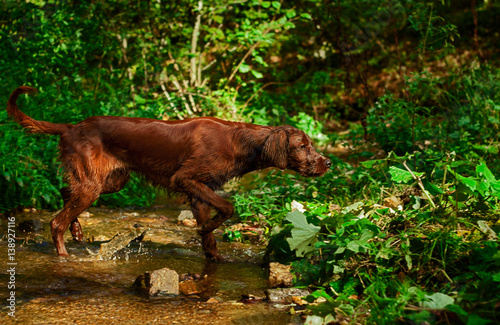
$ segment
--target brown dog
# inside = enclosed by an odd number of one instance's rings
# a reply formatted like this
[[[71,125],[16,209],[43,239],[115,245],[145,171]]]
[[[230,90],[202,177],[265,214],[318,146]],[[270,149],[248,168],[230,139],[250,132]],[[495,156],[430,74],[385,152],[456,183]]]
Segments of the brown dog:
[[[209,117],[195,118],[178,121],[163,121],[154,119],[107,116],[96,116],[88,118],[77,124],[60,124],[34,120],[19,110],[16,104],[19,94],[36,92],[34,88],[21,86],[12,93],[7,104],[8,114],[30,132],[59,135],[61,160],[65,170],[65,178],[68,186],[61,190],[65,208],[51,221],[51,234],[59,256],[68,256],[63,237],[64,233],[70,225],[73,238],[80,241],[84,238],[77,217],[102,194],[113,193],[121,190],[127,182],[131,171],[142,174],[155,185],[186,195],[191,204],[192,211],[201,229],[202,245],[207,257],[218,260],[222,259],[217,250],[213,231],[233,215],[233,205],[213,192],[230,179],[252,171],[270,167],[293,170],[304,176],[321,176],[331,167],[331,161],[315,151],[308,136],[303,132],[291,126],[270,127],[244,123],[231,122]],[[218,212],[214,217],[209,218],[212,207]]]

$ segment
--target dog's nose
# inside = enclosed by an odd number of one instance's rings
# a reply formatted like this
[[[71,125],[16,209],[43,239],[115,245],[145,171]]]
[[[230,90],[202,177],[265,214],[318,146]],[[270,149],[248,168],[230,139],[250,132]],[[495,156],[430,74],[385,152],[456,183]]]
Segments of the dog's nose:
[[[327,159],[325,162],[325,165],[328,167],[326,168],[330,168],[332,164],[331,161],[332,160]]]

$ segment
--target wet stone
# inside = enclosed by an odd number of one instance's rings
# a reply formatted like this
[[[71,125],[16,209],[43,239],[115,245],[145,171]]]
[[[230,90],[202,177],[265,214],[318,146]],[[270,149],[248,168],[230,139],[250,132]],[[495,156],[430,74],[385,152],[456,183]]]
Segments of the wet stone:
[[[91,214],[87,211],[85,211],[81,213],[78,217],[79,218],[87,218],[91,217]]]
[[[201,288],[200,284],[196,282],[193,280],[187,280],[179,283],[179,292],[183,295],[189,295],[198,294],[202,292],[203,292],[203,288]]]
[[[271,262],[269,266],[270,266],[269,285],[271,288],[280,287],[289,287],[293,285],[293,275],[291,272],[291,265],[285,265],[275,262]]]
[[[201,279],[201,275],[197,273],[184,273],[179,275],[179,279],[182,283],[182,281],[193,280],[197,280]]]
[[[270,289],[266,290],[266,296],[268,300],[274,302],[291,303],[294,301],[294,297],[303,297],[309,295],[309,291],[307,289],[291,288],[279,288],[275,289]]]
[[[182,223],[184,220],[189,219],[194,219],[194,217],[193,213],[189,210],[182,210],[177,219],[178,221],[178,222]]]
[[[197,222],[193,214],[190,210],[182,210],[177,219],[179,224],[182,224],[189,227],[195,227],[197,226]]]
[[[133,285],[135,288],[151,296],[161,293],[164,294],[172,294],[179,295],[179,276],[177,272],[173,270],[166,268],[153,271],[144,273],[137,278]]]
[[[250,304],[263,301],[266,298],[264,297],[256,296],[252,294],[245,294],[241,296],[241,298],[240,302],[247,304]]]
[[[98,259],[99,258],[103,260],[107,260],[111,258],[113,254],[124,248],[132,241],[136,240],[140,240],[143,238],[146,231],[142,228],[134,228],[128,232],[121,234],[116,235],[113,239],[106,243],[101,244],[98,255]]]
[[[43,231],[44,229],[43,222],[38,219],[31,219],[20,222],[18,226],[19,231],[27,233],[30,232],[34,232]]]

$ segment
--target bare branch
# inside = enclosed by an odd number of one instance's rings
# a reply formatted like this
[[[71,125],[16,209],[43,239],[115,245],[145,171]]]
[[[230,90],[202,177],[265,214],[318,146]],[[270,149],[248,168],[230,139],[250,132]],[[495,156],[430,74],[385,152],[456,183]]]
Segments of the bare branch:
[[[190,60],[190,82],[191,86],[194,86],[197,78],[196,77],[197,73],[196,68],[196,53],[197,43],[198,39],[202,13],[201,11],[203,7],[203,1],[199,0],[197,9],[198,11],[195,24],[192,35],[191,48],[191,54],[192,56]]]

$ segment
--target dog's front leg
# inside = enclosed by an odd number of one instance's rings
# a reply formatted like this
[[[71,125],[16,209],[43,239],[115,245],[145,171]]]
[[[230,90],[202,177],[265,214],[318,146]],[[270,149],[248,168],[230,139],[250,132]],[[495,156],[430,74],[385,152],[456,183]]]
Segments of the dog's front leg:
[[[225,259],[218,253],[216,245],[216,241],[213,232],[210,232],[205,234],[200,234],[202,238],[202,246],[205,253],[206,257],[217,261],[221,261]],[[203,225],[210,219],[210,215],[211,207],[208,205],[198,200],[192,200],[191,207],[194,216],[199,226]]]
[[[191,198],[191,202],[195,204],[192,206],[194,215],[197,219],[198,225],[202,229],[198,232],[202,237],[202,243],[207,257],[217,260],[223,260],[222,256],[217,251],[215,239],[212,232],[233,215],[234,209],[232,204],[213,192],[209,187],[202,183],[191,179],[187,180],[183,179],[182,182],[177,183],[177,190],[184,193]],[[210,208],[214,208],[217,212],[217,214],[214,218],[210,219]]]

